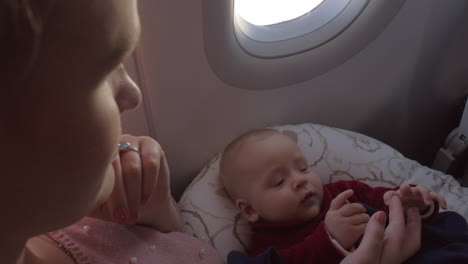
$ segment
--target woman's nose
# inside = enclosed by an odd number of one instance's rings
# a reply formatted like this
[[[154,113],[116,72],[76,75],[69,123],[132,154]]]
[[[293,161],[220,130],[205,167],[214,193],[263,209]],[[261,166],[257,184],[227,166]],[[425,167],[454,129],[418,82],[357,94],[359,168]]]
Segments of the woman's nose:
[[[117,85],[117,93],[115,99],[119,108],[120,112],[121,112],[135,108],[139,105],[142,99],[141,91],[136,83],[132,79],[128,74],[123,66],[121,66],[117,69],[118,73],[118,80],[115,85]]]

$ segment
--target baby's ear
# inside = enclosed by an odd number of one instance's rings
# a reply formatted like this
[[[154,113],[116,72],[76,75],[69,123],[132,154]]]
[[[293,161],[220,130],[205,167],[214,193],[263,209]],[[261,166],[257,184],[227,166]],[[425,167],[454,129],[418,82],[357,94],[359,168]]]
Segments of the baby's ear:
[[[241,214],[246,220],[250,222],[254,222],[258,221],[259,217],[259,216],[257,213],[246,200],[242,199],[237,199],[235,203],[239,210],[240,210]]]

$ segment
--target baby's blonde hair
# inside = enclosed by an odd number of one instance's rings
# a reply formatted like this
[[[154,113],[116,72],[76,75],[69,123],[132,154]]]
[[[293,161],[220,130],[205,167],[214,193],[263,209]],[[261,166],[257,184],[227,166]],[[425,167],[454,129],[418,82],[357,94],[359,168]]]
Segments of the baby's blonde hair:
[[[235,139],[224,148],[220,162],[220,174],[221,180],[224,186],[227,193],[234,202],[243,195],[241,190],[245,190],[245,186],[238,186],[236,178],[237,177],[236,172],[235,164],[233,164],[234,160],[242,146],[246,144],[250,143],[255,140],[261,140],[266,138],[275,134],[280,134],[282,133],[274,129],[266,128],[262,128],[258,129],[255,129],[243,134]]]

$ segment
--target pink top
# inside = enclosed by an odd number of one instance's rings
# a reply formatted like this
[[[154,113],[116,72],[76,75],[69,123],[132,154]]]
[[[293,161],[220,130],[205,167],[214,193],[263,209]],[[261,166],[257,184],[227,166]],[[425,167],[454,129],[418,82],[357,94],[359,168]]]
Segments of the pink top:
[[[74,259],[77,264],[120,264],[150,264],[157,263],[178,264],[191,263],[220,264],[225,263],[213,247],[204,241],[180,232],[162,233],[146,227],[138,226],[128,226],[109,222],[85,216],[82,220],[71,226],[48,234],[52,239],[64,248]]]

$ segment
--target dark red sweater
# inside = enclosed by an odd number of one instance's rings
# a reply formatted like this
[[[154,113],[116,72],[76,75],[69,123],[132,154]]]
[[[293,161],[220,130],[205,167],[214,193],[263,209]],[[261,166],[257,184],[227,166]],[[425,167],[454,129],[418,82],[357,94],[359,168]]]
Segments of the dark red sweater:
[[[286,263],[293,264],[339,263],[344,257],[332,242],[325,228],[325,216],[329,209],[332,200],[339,194],[348,189],[352,189],[355,193],[348,199],[351,203],[356,202],[362,202],[378,210],[382,210],[388,213],[388,208],[383,201],[383,194],[390,190],[397,190],[399,187],[393,189],[382,187],[371,187],[363,183],[356,181],[341,181],[334,183],[323,185],[323,199],[321,211],[317,217],[310,221],[305,222],[271,223],[261,221],[251,225],[254,232],[252,239],[252,245],[249,253],[254,256],[269,248],[275,248]],[[438,211],[438,207],[434,212]]]

